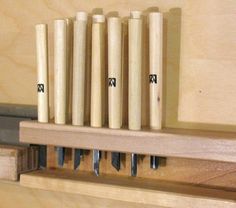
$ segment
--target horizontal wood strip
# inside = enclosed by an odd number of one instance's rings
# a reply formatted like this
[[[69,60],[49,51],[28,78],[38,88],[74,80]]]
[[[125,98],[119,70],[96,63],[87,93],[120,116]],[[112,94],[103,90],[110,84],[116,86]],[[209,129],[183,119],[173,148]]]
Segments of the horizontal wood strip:
[[[192,207],[196,208],[201,207],[215,208],[220,207],[236,207],[236,193],[226,191],[193,186],[189,186],[178,184],[173,184],[164,182],[137,178],[133,178],[109,176],[103,176],[97,177],[91,174],[85,173],[77,173],[72,171],[58,170],[41,170],[21,175],[21,179],[20,181],[21,185],[32,188],[37,188],[47,190],[80,194],[87,195],[101,198],[114,199],[122,201],[140,203],[168,207]]]
[[[89,149],[98,149],[106,151],[116,151],[130,153],[136,153],[150,155],[148,154],[169,157],[177,157],[197,159],[202,159],[232,162],[236,162],[236,134],[234,133],[212,132],[204,131],[172,129],[164,129],[161,131],[132,131],[124,129],[120,130],[113,130],[105,128],[78,127],[67,125],[44,124],[31,121],[24,121],[20,123],[20,141],[22,142],[36,144],[42,144],[67,147]]]

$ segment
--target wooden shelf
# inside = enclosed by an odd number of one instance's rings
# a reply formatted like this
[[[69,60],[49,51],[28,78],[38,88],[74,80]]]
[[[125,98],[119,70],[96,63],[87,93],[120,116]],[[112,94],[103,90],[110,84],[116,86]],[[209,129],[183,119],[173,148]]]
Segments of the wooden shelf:
[[[119,200],[120,201],[140,203],[147,205],[154,205],[162,207],[190,207],[199,208],[204,206],[209,208],[228,207],[236,207],[236,193],[230,191],[194,186],[179,184],[169,183],[161,181],[146,179],[121,177],[104,175],[97,177],[90,173],[79,173],[74,171],[53,169],[55,170],[41,170],[21,175],[20,184],[27,187],[53,191],[55,191],[86,195],[102,198]]]
[[[230,162],[236,162],[236,133],[216,132],[175,129],[164,129],[160,131],[132,131],[124,129],[115,130],[104,128],[79,127],[70,125],[65,125],[45,124],[34,121],[24,121],[20,123],[20,142],[35,144],[40,144],[87,149],[97,149],[107,151],[114,151],[143,154],[148,155],[156,155],[166,157],[176,157],[211,160]]]
[[[145,205],[143,204],[133,203],[121,201],[95,197],[78,194],[72,194],[60,192],[51,191],[47,191],[40,189],[34,189],[21,186],[19,182],[15,182],[3,180],[0,180],[0,185],[1,207],[5,207],[12,208],[16,207],[19,208],[79,208],[93,208],[91,207],[100,208],[119,208],[123,207],[128,208],[158,208],[155,206]]]

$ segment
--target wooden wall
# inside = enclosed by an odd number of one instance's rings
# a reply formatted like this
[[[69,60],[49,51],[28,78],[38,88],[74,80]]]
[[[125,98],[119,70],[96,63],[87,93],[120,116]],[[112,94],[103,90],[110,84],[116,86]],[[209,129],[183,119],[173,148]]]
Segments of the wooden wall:
[[[148,10],[157,8],[165,13],[164,66],[166,80],[165,89],[165,126],[172,127],[211,129],[235,131],[236,119],[236,101],[233,97],[236,93],[235,71],[234,73],[236,44],[235,32],[236,28],[234,21],[236,13],[236,5],[234,0],[201,0],[197,1],[191,0],[149,0],[145,1],[139,0],[126,0],[122,1],[114,0],[108,2],[104,0],[98,1],[69,1],[63,0],[59,2],[55,0],[45,1],[39,0],[32,2],[24,0],[14,1],[2,0],[0,11],[0,61],[1,65],[0,78],[0,102],[7,103],[36,104],[36,91],[35,84],[36,80],[35,41],[34,24],[42,22],[49,24],[50,42],[50,72],[53,73],[52,27],[53,19],[64,17],[72,17],[79,10],[85,10],[91,13],[102,9],[104,14],[116,11],[122,16],[128,16],[130,9]],[[53,102],[51,98],[51,106]]]
[[[236,15],[236,2],[233,0],[219,1],[221,0],[200,0],[198,1],[187,1],[182,20],[181,47],[180,78],[179,120],[189,122],[195,122],[209,124],[214,124],[229,125],[226,129],[230,129],[231,124],[232,130],[236,130],[236,101],[235,97],[236,93],[236,73],[235,69],[236,63],[236,35],[235,37],[236,27],[235,21]]]
[[[55,0],[46,1],[40,0],[29,1],[25,0],[12,1],[6,0],[1,0],[0,17],[0,102],[9,103],[36,104],[36,77],[35,40],[34,25],[41,22],[49,24],[50,56],[50,62],[51,84],[53,80],[52,73],[53,73],[52,28],[53,18],[72,17],[79,10],[85,10],[89,12],[102,8],[105,15],[112,11],[118,11],[121,16],[128,16],[130,10],[147,10],[159,8],[164,14],[164,57],[165,83],[165,126],[170,127],[208,129],[230,131],[236,131],[236,83],[235,60],[236,38],[235,34],[236,26],[234,22],[236,15],[236,0],[145,0],[100,0],[94,1],[88,0],[74,1],[63,0],[59,1]],[[215,186],[224,186],[232,189],[236,187],[236,164],[168,158],[157,172],[145,173],[164,180],[178,181],[199,184],[209,184]],[[51,107],[54,102],[50,99]],[[54,92],[51,86],[50,93]],[[147,157],[145,164],[149,163]],[[226,176],[230,181],[225,180]]]
[[[122,3],[118,1],[97,1],[59,1],[37,1],[30,3],[25,0],[21,0],[16,2],[10,1],[2,1],[2,6],[0,16],[3,16],[0,23],[2,29],[0,33],[1,37],[0,44],[0,62],[2,65],[0,85],[1,92],[0,97],[0,102],[10,103],[33,104],[37,103],[35,82],[36,83],[35,36],[34,24],[43,22],[49,24],[49,36],[50,72],[51,76],[50,81],[51,85],[50,92],[52,98],[53,86],[53,19],[65,17],[73,17],[78,10],[85,10],[90,13],[101,12],[108,15],[115,11],[119,12],[120,16],[125,17],[129,16],[130,10],[135,9],[143,11],[160,9],[164,13],[165,19],[165,40],[164,60],[165,70],[170,80],[177,80],[175,72],[179,73],[180,45],[181,11],[183,4],[183,0],[171,0],[167,1],[161,0],[157,1],[149,0],[144,3],[143,1],[123,1]],[[172,125],[173,121],[177,121],[177,113],[178,101],[176,100],[178,96],[178,90],[173,91],[171,87],[167,93],[167,107],[166,126]],[[142,102],[143,108],[142,112],[143,118],[143,125],[147,124],[147,102]],[[147,81],[144,80],[143,89],[143,100],[147,100],[146,95],[148,94]],[[147,55],[144,55],[143,68],[144,74],[148,70]],[[50,100],[50,106],[53,110],[53,99]],[[144,42],[147,41],[147,35],[145,32],[144,37]],[[145,50],[147,50],[147,44],[145,44]],[[51,116],[53,111],[51,109]],[[124,67],[127,69],[127,65]]]

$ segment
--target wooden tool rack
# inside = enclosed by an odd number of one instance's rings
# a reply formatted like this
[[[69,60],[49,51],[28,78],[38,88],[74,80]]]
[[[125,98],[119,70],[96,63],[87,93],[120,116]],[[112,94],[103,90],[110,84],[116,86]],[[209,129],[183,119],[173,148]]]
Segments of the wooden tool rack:
[[[132,131],[124,129],[120,130],[113,130],[105,128],[77,127],[69,125],[41,124],[41,123],[25,121],[20,123],[20,141],[28,143],[87,149],[97,149],[105,151],[117,151],[127,153],[136,152],[134,153],[149,155],[156,155],[164,157],[174,157],[231,162],[236,162],[236,133],[173,129],[164,129],[160,131],[151,131],[147,130],[139,131]],[[21,185],[29,187],[57,191],[62,191],[70,193],[75,193],[124,201],[129,202],[133,202],[170,207],[176,207],[176,201],[181,201],[181,207],[194,203],[194,207],[200,207],[203,205],[209,207],[219,207],[224,206],[231,207],[235,206],[235,201],[236,193],[228,190],[213,189],[208,187],[192,185],[188,185],[166,182],[147,178],[136,178],[104,174],[98,177],[94,176],[91,172],[83,172],[66,169],[57,169],[53,168],[21,175]]]
[[[158,9],[164,16],[163,68],[164,72],[164,105],[165,128],[161,131],[156,132],[145,129],[141,131],[113,130],[106,128],[76,127],[69,125],[42,124],[35,121],[23,121],[20,126],[20,141],[26,143],[47,145],[47,169],[44,169],[22,174],[20,181],[21,186],[17,183],[0,182],[0,193],[1,203],[6,207],[68,207],[88,207],[88,203],[92,207],[139,207],[206,208],[236,208],[236,134],[235,63],[235,31],[236,6],[235,1],[209,0],[128,0],[70,1],[66,0],[56,1],[30,1],[26,0],[10,1],[1,1],[0,61],[1,65],[0,76],[0,102],[36,105],[37,101],[37,95],[35,91],[36,72],[35,53],[35,25],[42,22],[49,25],[49,40],[50,94],[53,95],[53,52],[53,19],[75,16],[76,12],[83,10],[91,14],[100,13],[110,16],[117,13],[126,20],[131,10],[139,10],[145,13]],[[73,148],[102,149],[104,154],[100,164],[100,176],[96,177],[92,172],[92,159],[91,151],[86,153],[78,171],[73,170]],[[147,155],[140,158],[137,178],[130,177],[130,153],[134,152]],[[122,159],[121,170],[117,173],[111,166],[110,151],[118,151],[126,153],[126,157]],[[54,146],[60,146],[67,147],[64,168],[57,168]],[[150,155],[162,156],[158,170],[151,170],[149,164]],[[143,112],[147,111],[148,105],[144,102],[142,112],[143,124],[147,123],[148,116]],[[143,68],[147,70],[147,55],[143,55]],[[87,123],[89,121],[89,106],[86,110]],[[142,87],[142,91],[147,91],[147,82]],[[149,100],[145,94],[141,100]],[[127,40],[127,30],[123,33]],[[144,37],[146,42],[148,37],[145,32]],[[51,97],[50,107],[54,106]],[[127,108],[123,113],[127,117]],[[124,52],[127,56],[127,47]],[[88,98],[85,103],[90,103]]]

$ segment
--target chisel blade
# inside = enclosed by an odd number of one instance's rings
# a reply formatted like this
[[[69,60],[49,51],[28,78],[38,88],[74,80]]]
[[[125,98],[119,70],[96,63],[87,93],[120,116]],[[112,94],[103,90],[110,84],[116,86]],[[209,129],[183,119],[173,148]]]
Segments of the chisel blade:
[[[112,165],[118,172],[120,169],[120,153],[118,152],[112,152]]]
[[[42,168],[46,168],[47,164],[47,146],[45,145],[39,145],[39,167]]]
[[[63,167],[64,163],[65,153],[65,148],[63,147],[58,147],[56,148],[58,159],[58,166]]]
[[[137,174],[137,161],[138,155],[133,153],[131,155],[131,176],[136,176]]]
[[[150,166],[151,168],[156,170],[157,168],[158,170],[159,164],[159,157],[155,156],[151,156],[150,159]]]
[[[96,176],[99,176],[99,165],[101,154],[100,156],[100,151],[98,150],[93,150],[93,166],[94,174],[95,172]]]
[[[80,165],[81,159],[83,155],[83,150],[81,149],[75,149],[74,156],[74,170],[78,169]]]

